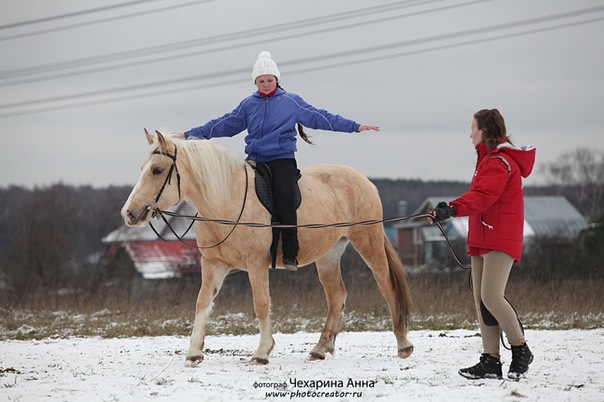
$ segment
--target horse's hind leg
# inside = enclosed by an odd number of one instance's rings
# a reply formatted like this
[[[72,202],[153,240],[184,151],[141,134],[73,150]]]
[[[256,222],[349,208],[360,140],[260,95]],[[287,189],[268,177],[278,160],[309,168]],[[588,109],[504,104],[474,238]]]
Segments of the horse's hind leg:
[[[359,231],[349,234],[351,243],[371,269],[380,291],[388,304],[392,317],[393,331],[397,340],[398,356],[406,359],[413,351],[413,345],[407,338],[411,317],[412,301],[403,267],[396,252],[383,232],[381,227],[376,226],[363,231]]]
[[[266,265],[260,265],[260,268],[248,271],[249,280],[252,288],[254,308],[259,323],[260,335],[260,339],[258,347],[251,360],[251,363],[261,365],[268,364],[269,360],[269,356],[275,344],[272,332],[270,317],[269,315],[270,309],[269,274],[268,269]]]
[[[208,265],[203,266],[202,273],[202,284],[197,298],[194,324],[190,340],[190,345],[186,357],[187,362],[193,365],[203,360],[203,349],[204,345],[205,329],[208,319],[213,307],[213,300],[218,293],[226,276],[229,271],[227,268],[219,268]]]
[[[345,305],[347,293],[341,274],[340,263],[340,259],[348,242],[346,239],[342,239],[325,255],[315,262],[319,279],[324,289],[328,311],[326,322],[319,341],[309,354],[309,360],[323,360],[328,352],[333,354],[335,349],[335,340],[340,328],[343,310]]]

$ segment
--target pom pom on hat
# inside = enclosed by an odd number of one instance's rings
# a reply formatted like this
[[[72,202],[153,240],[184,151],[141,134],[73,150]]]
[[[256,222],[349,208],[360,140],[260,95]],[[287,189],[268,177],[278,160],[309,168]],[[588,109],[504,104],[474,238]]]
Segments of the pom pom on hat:
[[[252,75],[252,79],[254,84],[258,76],[265,75],[271,75],[275,76],[280,81],[280,73],[276,64],[272,59],[270,52],[266,51],[262,51],[258,56],[257,60],[254,65]]]

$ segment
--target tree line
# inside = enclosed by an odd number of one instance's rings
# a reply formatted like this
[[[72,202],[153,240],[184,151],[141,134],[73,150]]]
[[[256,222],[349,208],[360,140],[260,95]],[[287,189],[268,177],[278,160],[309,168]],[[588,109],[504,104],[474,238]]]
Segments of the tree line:
[[[17,297],[32,289],[41,287],[55,289],[82,285],[89,282],[96,273],[106,247],[102,242],[102,238],[123,223],[119,211],[131,190],[131,186],[113,186],[102,188],[56,184],[50,186],[31,189],[15,186],[0,188],[0,289],[4,288],[9,296]],[[578,149],[565,154],[544,168],[549,180],[547,185],[525,188],[526,195],[563,195],[591,222],[599,224],[581,247],[584,254],[598,252],[604,242],[604,153],[586,149]],[[398,203],[402,200],[407,201],[409,215],[413,212],[426,197],[460,195],[470,187],[468,182],[372,179],[381,196],[386,218],[399,216]]]
[[[96,189],[89,186],[72,186],[60,184],[31,189],[14,186],[0,189],[0,286],[4,285],[8,290],[20,294],[41,286],[52,289],[70,286],[92,275],[104,250],[102,238],[121,224],[119,211],[131,189],[127,186]]]

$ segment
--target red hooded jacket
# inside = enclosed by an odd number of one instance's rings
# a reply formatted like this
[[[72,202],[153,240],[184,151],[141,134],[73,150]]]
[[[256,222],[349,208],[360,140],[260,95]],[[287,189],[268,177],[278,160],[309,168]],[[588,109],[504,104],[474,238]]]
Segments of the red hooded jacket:
[[[468,192],[464,193],[461,197],[449,202],[456,210],[456,216],[469,216],[468,243],[468,255],[473,256],[481,255],[494,250],[502,251],[512,256],[517,263],[520,259],[522,251],[524,220],[524,197],[522,187],[522,178],[528,177],[532,171],[535,160],[536,149],[532,147],[517,148],[508,142],[503,142],[488,154],[485,142],[477,145],[478,159],[476,170]]]

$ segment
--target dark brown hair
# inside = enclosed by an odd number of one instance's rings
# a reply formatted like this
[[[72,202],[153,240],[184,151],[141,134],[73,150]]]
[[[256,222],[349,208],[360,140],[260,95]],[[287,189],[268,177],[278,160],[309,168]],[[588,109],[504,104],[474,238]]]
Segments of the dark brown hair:
[[[488,152],[490,152],[494,149],[504,140],[511,143],[510,137],[507,134],[504,118],[498,110],[499,109],[482,109],[474,114],[474,119],[476,119],[478,129],[483,131],[483,139],[487,148]]]
[[[297,123],[297,129],[300,136],[304,141],[311,145],[315,145],[314,144],[310,139],[306,133],[304,131],[304,127],[299,123]],[[281,86],[277,80],[277,87],[285,91]]]

